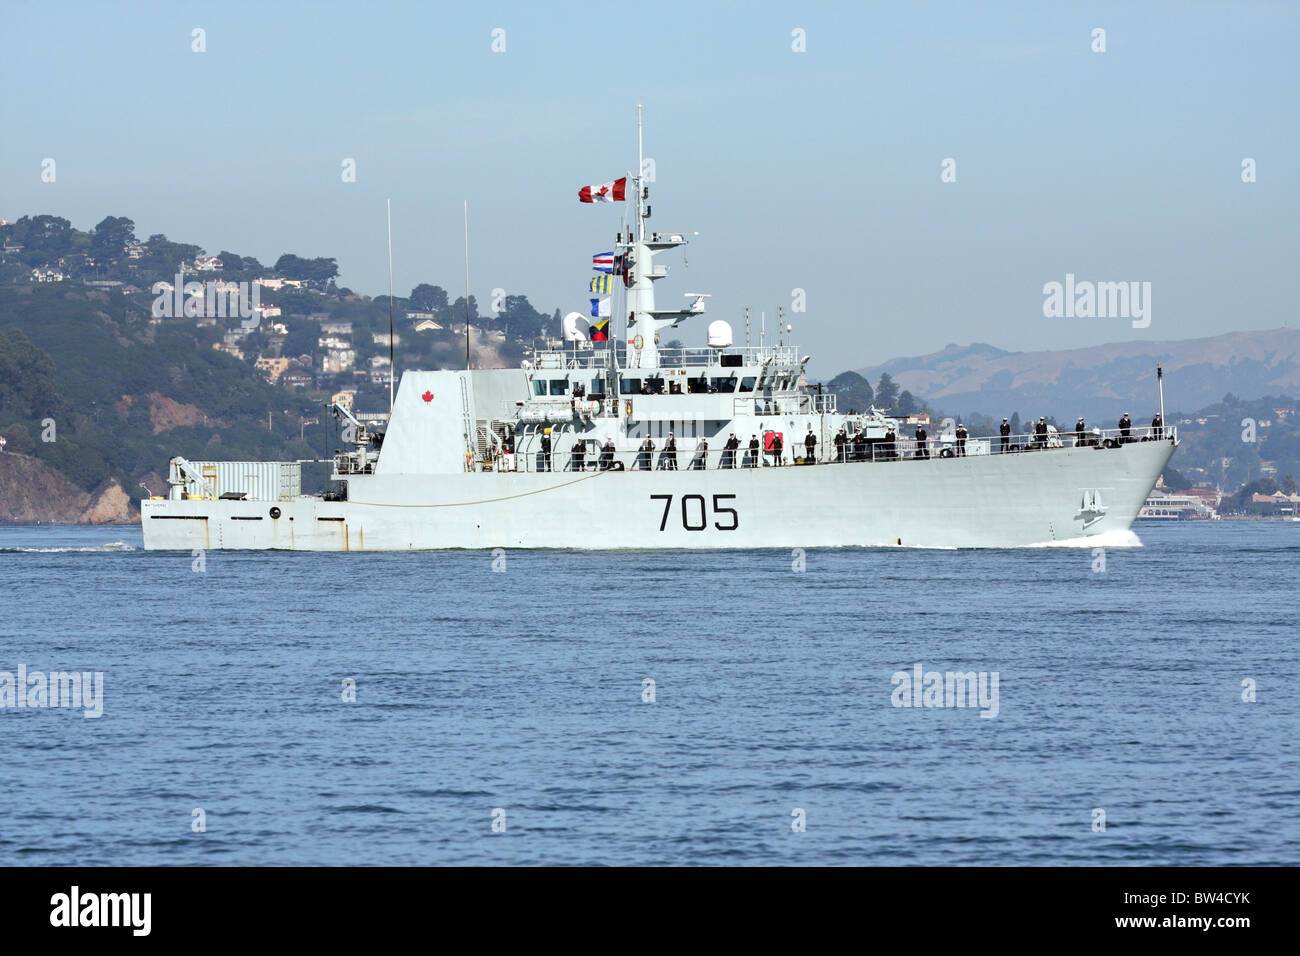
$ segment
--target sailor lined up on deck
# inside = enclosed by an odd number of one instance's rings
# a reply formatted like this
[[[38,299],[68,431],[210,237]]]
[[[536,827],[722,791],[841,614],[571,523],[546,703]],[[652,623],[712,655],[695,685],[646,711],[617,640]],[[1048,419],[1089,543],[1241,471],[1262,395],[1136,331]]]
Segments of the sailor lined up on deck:
[[[811,464],[816,462],[815,451],[817,443],[817,439],[810,427],[804,440],[805,452],[805,462]]]
[[[1009,438],[1011,430],[1008,419],[1004,417],[999,428],[1000,438],[1000,451],[1004,453],[1008,451],[1009,445]]]
[[[739,442],[734,433],[730,433],[728,440],[724,445],[724,452],[721,467],[730,469],[735,467],[736,453],[739,447]]]
[[[663,470],[677,470],[677,449],[674,434],[670,431],[660,457],[659,467]]]
[[[746,461],[746,467],[752,468],[757,466],[758,457],[760,450],[760,443],[756,435],[751,435],[751,439],[748,446],[749,455]]]
[[[690,466],[692,470],[705,470],[707,461],[708,447],[708,441],[702,436],[697,444],[695,457],[693,458]]]

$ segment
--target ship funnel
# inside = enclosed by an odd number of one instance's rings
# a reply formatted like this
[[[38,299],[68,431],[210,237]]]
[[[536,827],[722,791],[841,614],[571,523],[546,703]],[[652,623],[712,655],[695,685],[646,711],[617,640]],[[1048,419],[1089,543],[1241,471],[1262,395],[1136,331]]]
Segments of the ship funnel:
[[[566,342],[588,342],[590,325],[586,318],[580,312],[571,312],[564,316],[563,323],[564,338]]]
[[[723,320],[716,320],[708,325],[708,346],[717,349],[724,349],[731,346],[733,340],[732,329],[729,323]]]

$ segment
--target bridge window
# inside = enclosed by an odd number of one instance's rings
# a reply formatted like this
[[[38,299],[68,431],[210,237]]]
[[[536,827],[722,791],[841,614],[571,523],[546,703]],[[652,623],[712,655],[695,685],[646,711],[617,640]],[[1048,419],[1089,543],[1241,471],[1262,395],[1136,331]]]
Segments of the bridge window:
[[[593,396],[601,395],[605,395],[605,380],[602,378],[596,378],[591,381],[591,384],[589,390],[589,394]]]
[[[641,390],[641,379],[637,378],[622,378],[620,381],[620,393],[626,395],[639,395]]]
[[[550,381],[550,396],[566,396],[568,393],[568,384],[567,379],[555,379]]]
[[[746,376],[741,381],[739,391],[742,392],[753,392],[755,385],[757,379],[753,376]]]
[[[533,395],[539,397],[546,394],[546,380],[534,379],[531,383]]]
[[[737,380],[733,377],[716,377],[711,380],[713,385],[719,393],[733,393],[736,388]]]

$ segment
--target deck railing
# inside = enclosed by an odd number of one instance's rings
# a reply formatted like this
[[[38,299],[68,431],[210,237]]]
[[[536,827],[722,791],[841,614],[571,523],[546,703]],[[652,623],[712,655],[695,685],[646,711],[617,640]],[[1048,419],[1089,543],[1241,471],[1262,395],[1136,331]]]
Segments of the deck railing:
[[[707,347],[689,348],[672,348],[662,347],[657,349],[658,368],[699,368],[718,367],[721,362],[720,356],[739,356],[740,366],[756,366],[769,359],[778,367],[793,367],[799,364],[798,349],[793,346],[741,346],[716,349]],[[609,348],[568,348],[534,352],[530,358],[533,369],[605,369],[609,361]],[[618,362],[623,371],[645,371],[629,368],[626,346],[619,344],[616,348]]]
[[[806,450],[801,441],[786,444],[779,456],[770,451],[751,452],[747,442],[733,452],[712,442],[706,450],[699,448],[695,439],[683,439],[674,453],[665,452],[659,440],[653,450],[627,449],[604,452],[588,440],[585,454],[576,457],[568,449],[545,456],[537,446],[486,463],[492,471],[575,472],[650,470],[718,470],[834,464],[885,464],[897,462],[1010,454],[1048,453],[1069,448],[1093,448],[1099,451],[1115,449],[1123,445],[1163,439],[1176,441],[1176,428],[1165,426],[1157,436],[1150,427],[1129,429],[1128,434],[1112,429],[1075,433],[1024,434],[1001,436],[975,436],[962,440],[950,435],[927,439],[922,447],[914,438],[898,439],[892,444],[882,439],[837,447],[831,442],[815,447],[813,461],[804,461]]]

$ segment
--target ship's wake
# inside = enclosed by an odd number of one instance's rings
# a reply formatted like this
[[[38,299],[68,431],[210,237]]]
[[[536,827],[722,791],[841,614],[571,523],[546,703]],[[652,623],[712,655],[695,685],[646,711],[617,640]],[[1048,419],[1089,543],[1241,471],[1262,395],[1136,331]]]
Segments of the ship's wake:
[[[1025,546],[1029,548],[1084,548],[1129,549],[1142,548],[1143,544],[1135,532],[1129,529],[1108,531],[1093,535],[1035,543]]]
[[[93,546],[73,547],[0,547],[0,553],[91,553],[133,551],[137,548],[120,541]]]

